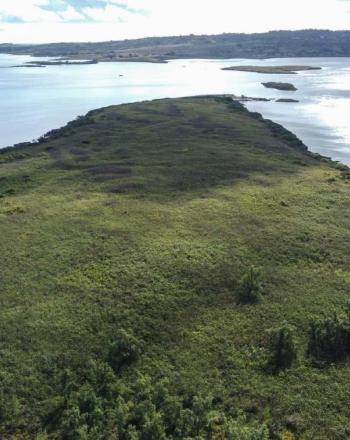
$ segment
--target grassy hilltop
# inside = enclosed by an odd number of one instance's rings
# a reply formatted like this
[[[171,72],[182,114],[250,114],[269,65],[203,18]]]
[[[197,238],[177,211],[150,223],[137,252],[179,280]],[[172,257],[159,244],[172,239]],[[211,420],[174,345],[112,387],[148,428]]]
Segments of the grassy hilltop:
[[[200,97],[139,103],[96,110],[41,139],[40,143],[8,150],[0,154],[0,261],[1,265],[0,326],[0,437],[15,439],[71,439],[88,440],[229,439],[248,440],[283,439],[347,439],[350,435],[349,399],[350,395],[349,320],[346,310],[350,284],[349,224],[350,208],[348,169],[309,153],[292,134],[223,97]]]

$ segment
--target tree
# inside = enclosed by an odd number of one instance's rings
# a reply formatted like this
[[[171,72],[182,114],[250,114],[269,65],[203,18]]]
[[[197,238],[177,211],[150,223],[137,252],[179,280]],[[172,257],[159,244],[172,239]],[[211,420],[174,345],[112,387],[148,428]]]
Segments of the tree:
[[[141,353],[141,344],[133,335],[122,329],[117,332],[115,343],[114,341],[110,347],[108,357],[108,361],[110,365],[114,371],[119,372],[124,368],[128,366],[137,361]]]
[[[309,339],[307,353],[315,362],[325,362],[338,361],[343,359],[350,354],[350,319],[349,308],[347,307],[344,314],[339,314],[334,312],[333,316],[321,319],[315,320],[312,322],[309,330]]]
[[[256,303],[260,301],[261,297],[262,288],[260,271],[252,266],[247,273],[243,276],[239,283],[237,291],[238,300],[243,303]]]
[[[270,331],[270,347],[271,353],[269,361],[269,364],[273,370],[273,372],[277,373],[288,368],[292,367],[297,357],[297,352],[294,340],[293,327],[284,322],[282,327]]]

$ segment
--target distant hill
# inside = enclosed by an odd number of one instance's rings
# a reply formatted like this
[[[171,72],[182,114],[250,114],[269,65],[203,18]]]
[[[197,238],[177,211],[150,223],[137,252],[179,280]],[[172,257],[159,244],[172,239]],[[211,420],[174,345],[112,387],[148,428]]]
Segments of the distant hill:
[[[350,31],[307,30],[299,31],[274,31],[266,33],[250,34],[192,35],[186,36],[156,37],[131,40],[102,42],[96,43],[63,43],[32,45],[20,45],[4,44],[0,45],[0,53],[28,54],[40,57],[47,56],[81,59],[93,59],[99,61],[138,61],[161,62],[168,59],[191,58],[214,58],[218,59],[231,58],[262,58],[285,57],[339,57],[350,56]]]

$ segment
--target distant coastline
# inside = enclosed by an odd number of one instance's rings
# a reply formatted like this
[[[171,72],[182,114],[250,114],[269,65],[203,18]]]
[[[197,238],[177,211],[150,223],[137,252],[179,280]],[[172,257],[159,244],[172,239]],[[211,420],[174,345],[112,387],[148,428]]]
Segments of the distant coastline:
[[[255,34],[190,35],[186,36],[155,37],[130,40],[89,43],[57,43],[32,45],[28,44],[0,44],[0,53],[19,55],[29,55],[37,57],[44,57],[63,58],[67,60],[93,60],[97,62],[138,62],[165,63],[169,60],[180,59],[235,59],[239,58],[250,59],[317,57],[350,57],[350,31],[306,30],[298,31],[277,31]]]

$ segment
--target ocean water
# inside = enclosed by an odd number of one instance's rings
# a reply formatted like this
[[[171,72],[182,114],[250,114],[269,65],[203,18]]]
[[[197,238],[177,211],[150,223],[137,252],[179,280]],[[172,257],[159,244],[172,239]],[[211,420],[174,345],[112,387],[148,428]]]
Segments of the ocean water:
[[[298,58],[258,60],[178,60],[165,64],[131,63],[102,63],[94,65],[51,66],[44,68],[10,68],[34,59],[27,56],[0,55],[0,148],[35,139],[51,129],[60,127],[72,119],[93,109],[110,105],[158,98],[188,96],[202,94],[218,94],[229,93],[257,97],[298,99],[300,103],[250,102],[246,104],[249,109],[260,112],[265,117],[280,123],[298,135],[310,149],[350,165],[350,58]],[[321,71],[311,71],[285,75],[261,74],[220,70],[224,67],[241,64],[268,65],[298,64],[322,67]],[[292,82],[299,89],[295,92],[284,92],[263,87],[260,82],[275,81]]]

